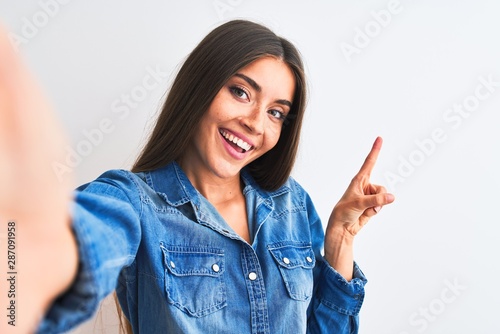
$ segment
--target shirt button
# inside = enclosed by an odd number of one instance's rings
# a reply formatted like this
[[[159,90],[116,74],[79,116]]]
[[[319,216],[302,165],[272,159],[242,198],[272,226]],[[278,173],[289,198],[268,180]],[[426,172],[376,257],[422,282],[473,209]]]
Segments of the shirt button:
[[[256,280],[257,276],[258,275],[254,272],[250,272],[252,273],[249,273],[248,278],[252,281]]]
[[[176,267],[174,262],[172,261],[170,261],[170,264],[171,268],[175,269],[175,267]]]
[[[286,257],[284,257],[283,260],[284,263],[288,265],[289,263],[290,265],[290,260]]]
[[[220,271],[220,267],[216,264],[213,264],[212,266],[212,270],[215,272],[219,272]]]
[[[306,259],[307,262],[312,263],[313,261],[311,257],[307,256]]]

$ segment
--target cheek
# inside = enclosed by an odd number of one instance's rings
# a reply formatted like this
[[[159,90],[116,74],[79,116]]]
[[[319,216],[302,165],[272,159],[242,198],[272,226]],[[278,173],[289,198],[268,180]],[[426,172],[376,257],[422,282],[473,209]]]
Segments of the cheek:
[[[232,118],[232,114],[239,106],[234,104],[230,98],[223,90],[216,96],[211,105],[207,114],[207,116],[211,121],[216,122],[220,122]]]
[[[232,108],[226,104],[219,104],[217,105],[216,105],[212,112],[208,115],[209,121],[213,124],[215,124],[226,121],[232,118],[230,111],[234,109]]]
[[[268,149],[272,149],[277,143],[280,137],[281,133],[281,126],[276,126],[278,127],[271,127],[268,129],[266,141],[266,145]]]

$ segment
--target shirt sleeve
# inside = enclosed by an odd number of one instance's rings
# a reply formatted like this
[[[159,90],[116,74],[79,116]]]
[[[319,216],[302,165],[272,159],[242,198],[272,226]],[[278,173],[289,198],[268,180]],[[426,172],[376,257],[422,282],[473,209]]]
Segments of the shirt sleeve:
[[[72,284],[66,291],[55,300],[41,321],[38,328],[37,333],[59,333],[66,332],[92,317],[100,302],[104,298],[115,289],[119,273],[123,267],[130,265],[134,261],[140,239],[140,218],[142,210],[139,188],[131,173],[124,171],[111,171],[105,173],[98,179],[77,189],[75,193],[72,211],[72,228],[78,247],[79,262],[77,275]]]
[[[367,281],[364,275],[356,263],[354,263],[353,279],[349,282],[342,276],[325,260],[321,254],[324,244],[324,233],[321,221],[309,196],[306,193],[306,204],[308,212],[311,229],[313,247],[317,260],[314,270],[314,293],[308,311],[308,326],[307,333],[312,334],[326,333],[347,334],[353,334],[358,333],[359,323],[359,314],[364,298],[364,287]]]

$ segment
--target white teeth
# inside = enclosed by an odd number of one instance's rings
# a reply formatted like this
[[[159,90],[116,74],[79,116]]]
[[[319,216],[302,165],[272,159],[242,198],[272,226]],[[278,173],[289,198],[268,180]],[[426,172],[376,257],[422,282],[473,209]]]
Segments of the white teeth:
[[[223,136],[223,137],[232,142],[241,148],[246,151],[248,151],[252,146],[241,139],[231,134],[229,134],[225,131],[224,130],[220,130],[220,132]]]

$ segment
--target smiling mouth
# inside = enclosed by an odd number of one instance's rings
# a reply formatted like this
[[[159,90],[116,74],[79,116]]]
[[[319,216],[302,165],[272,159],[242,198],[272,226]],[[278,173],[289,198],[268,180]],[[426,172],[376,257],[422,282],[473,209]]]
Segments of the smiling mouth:
[[[229,133],[222,129],[219,130],[220,133],[229,144],[236,150],[241,153],[245,153],[253,148],[253,146],[249,144],[240,138],[237,137],[230,133]]]

